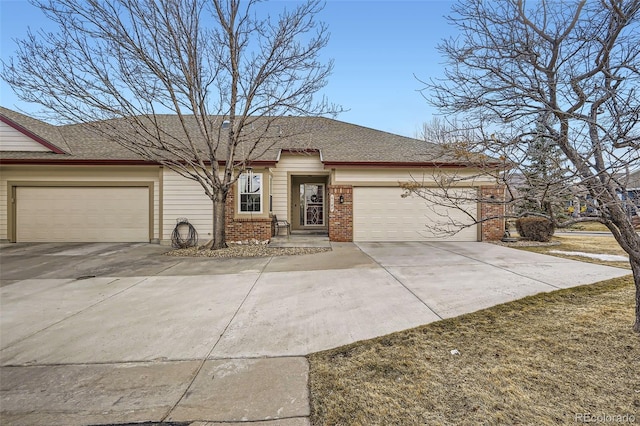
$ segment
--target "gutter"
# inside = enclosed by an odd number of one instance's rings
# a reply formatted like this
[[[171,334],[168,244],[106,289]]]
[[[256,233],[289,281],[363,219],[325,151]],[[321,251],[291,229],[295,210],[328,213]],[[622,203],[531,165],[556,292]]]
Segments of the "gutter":
[[[486,167],[498,169],[502,167],[502,163],[475,164],[469,163],[439,162],[383,162],[379,161],[371,162],[343,161],[328,161],[324,163],[325,168],[336,168],[345,167],[354,168],[352,167],[369,168],[374,167],[378,168],[382,167],[389,168],[423,168],[427,167],[432,168],[456,168],[467,167],[471,168],[478,167]]]
[[[159,166],[163,164],[156,161],[143,160],[105,159],[78,159],[62,158],[48,159],[0,158],[0,165],[109,165],[150,166]],[[248,164],[255,166],[261,166],[268,167],[275,166],[276,161],[266,161],[265,160],[248,162]],[[222,166],[226,166],[226,161],[221,161],[217,162]],[[210,162],[205,162],[205,164],[210,164]]]

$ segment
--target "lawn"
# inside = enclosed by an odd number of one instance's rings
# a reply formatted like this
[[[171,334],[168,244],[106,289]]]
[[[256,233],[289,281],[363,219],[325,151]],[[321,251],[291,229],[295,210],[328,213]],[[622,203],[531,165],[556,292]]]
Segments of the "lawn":
[[[573,225],[566,230],[570,230],[569,231],[573,230],[577,231],[596,232],[610,232],[608,228],[604,225],[598,222],[581,222]],[[566,229],[561,229],[558,231],[563,231]]]
[[[630,269],[630,265],[628,261],[603,261],[583,256],[565,255],[559,253],[555,253],[556,251],[567,252],[579,252],[601,254],[608,254],[624,256],[628,256],[620,247],[613,237],[608,235],[598,236],[570,235],[566,235],[552,237],[554,245],[550,245],[527,247],[516,247],[524,250],[582,261]]]
[[[631,275],[586,286],[537,295],[488,309],[382,337],[310,355],[311,424],[316,425],[392,425],[551,424],[578,424],[599,418],[620,423],[640,422],[640,338],[632,332],[634,291]],[[616,247],[605,240],[586,240],[562,237],[560,246],[535,248],[535,251],[546,249],[618,253]]]

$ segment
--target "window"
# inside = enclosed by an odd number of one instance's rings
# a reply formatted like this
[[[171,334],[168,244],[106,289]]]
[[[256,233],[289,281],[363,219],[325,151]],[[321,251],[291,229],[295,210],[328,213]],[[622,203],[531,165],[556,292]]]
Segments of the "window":
[[[238,181],[239,193],[239,213],[249,213],[251,212],[262,213],[262,174],[254,174],[250,170],[248,173],[244,173],[240,176]]]

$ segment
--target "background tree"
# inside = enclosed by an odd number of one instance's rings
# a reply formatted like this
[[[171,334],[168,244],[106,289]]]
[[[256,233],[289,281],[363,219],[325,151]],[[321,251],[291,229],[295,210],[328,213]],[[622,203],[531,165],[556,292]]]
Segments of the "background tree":
[[[547,134],[546,128],[548,117],[540,117],[532,136],[526,143],[524,163],[519,167],[523,180],[522,184],[518,185],[516,189],[521,200],[516,201],[516,211],[520,217],[532,214],[538,214],[543,215],[556,223],[567,218],[567,202],[573,199],[571,184],[566,178],[565,157],[560,149]]]
[[[640,333],[640,239],[618,195],[629,172],[640,167],[640,98],[638,90],[640,81],[640,0],[542,1],[507,0],[496,2],[481,0],[461,0],[453,6],[449,22],[459,30],[459,35],[442,43],[439,47],[447,60],[444,79],[425,82],[425,96],[446,114],[463,116],[465,126],[474,130],[475,138],[467,143],[469,149],[520,165],[525,157],[527,141],[541,116],[550,118],[544,124],[545,136],[562,151],[568,165],[567,182],[582,187],[598,205],[597,216],[590,218],[606,226],[629,257],[636,288],[636,306],[634,330]]]
[[[30,33],[26,39],[17,41],[17,56],[3,66],[2,75],[21,99],[44,106],[42,117],[65,123],[84,123],[94,131],[149,160],[159,163],[200,184],[213,204],[213,249],[225,247],[225,201],[232,186],[251,161],[267,150],[288,130],[273,125],[278,116],[295,115],[312,116],[338,112],[323,99],[317,101],[313,95],[324,86],[332,68],[332,63],[319,63],[318,55],[328,42],[327,28],[314,20],[322,8],[320,0],[310,0],[283,11],[275,20],[267,15],[258,0],[86,0],[33,0],[58,27],[59,33]],[[161,114],[174,114],[180,123],[168,128]]]

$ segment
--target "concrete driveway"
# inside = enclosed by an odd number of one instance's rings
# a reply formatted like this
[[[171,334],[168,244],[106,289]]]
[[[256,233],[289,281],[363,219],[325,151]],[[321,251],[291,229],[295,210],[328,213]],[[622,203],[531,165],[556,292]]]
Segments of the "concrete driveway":
[[[1,248],[0,329],[1,424],[101,424],[149,421],[216,422],[281,419],[267,424],[291,426],[309,424],[306,354],[397,331],[539,293],[625,275],[630,271],[535,254],[482,243],[332,243],[332,252],[311,255],[248,259],[185,259],[161,255],[168,248],[146,244],[8,245]]]

